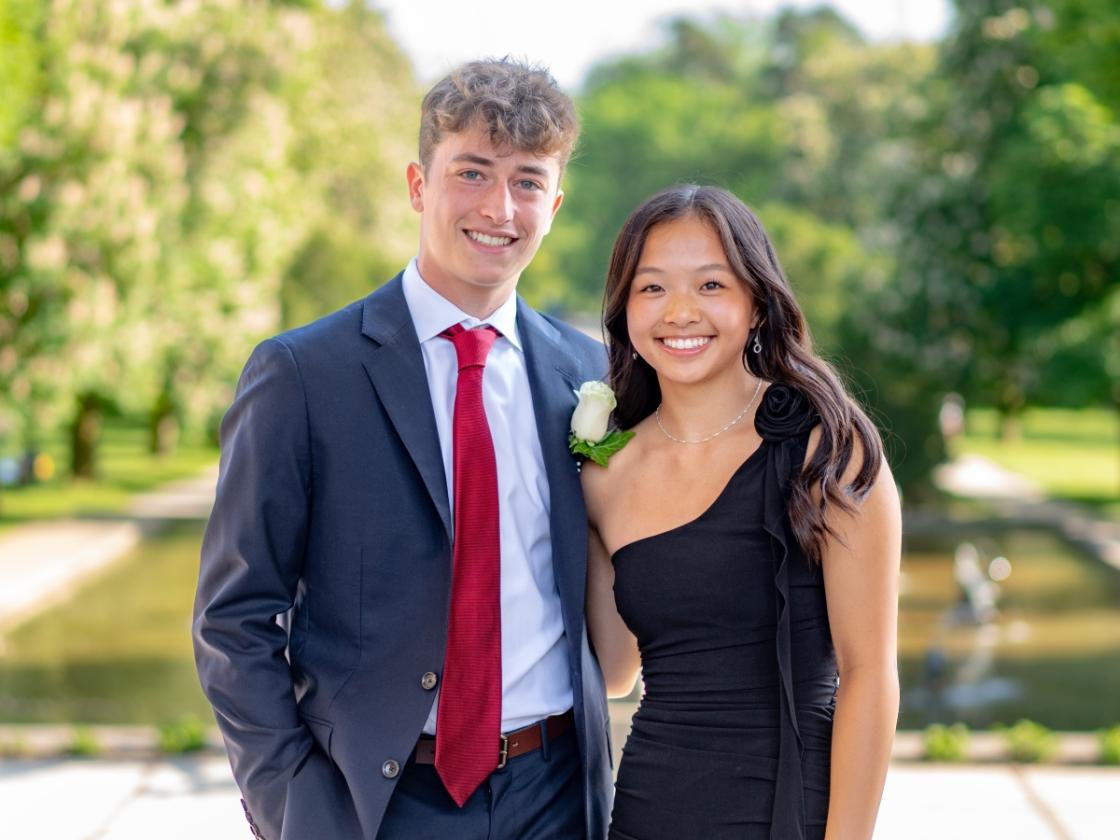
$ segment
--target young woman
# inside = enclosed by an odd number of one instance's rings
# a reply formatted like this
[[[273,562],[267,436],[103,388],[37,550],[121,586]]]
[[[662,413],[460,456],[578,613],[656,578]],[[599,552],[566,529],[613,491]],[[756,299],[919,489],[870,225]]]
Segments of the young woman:
[[[727,190],[680,185],[653,196],[634,212],[616,240],[604,302],[617,423],[636,435],[603,469],[589,462],[582,472],[591,528],[587,613],[591,637],[612,696],[628,693],[641,669],[645,690],[620,764],[610,836],[616,840],[702,839],[861,840],[872,836],[897,717],[896,612],[900,540],[899,500],[875,429],[811,346],[808,330],[766,233],[753,213]]]

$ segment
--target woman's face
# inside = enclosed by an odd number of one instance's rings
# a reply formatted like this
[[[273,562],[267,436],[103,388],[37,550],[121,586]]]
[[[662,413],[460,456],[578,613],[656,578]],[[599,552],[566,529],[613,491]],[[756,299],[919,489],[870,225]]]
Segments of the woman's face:
[[[742,356],[755,316],[752,296],[731,270],[718,235],[705,221],[691,215],[654,226],[647,236],[631,285],[626,310],[631,345],[665,382],[700,383],[743,374]]]

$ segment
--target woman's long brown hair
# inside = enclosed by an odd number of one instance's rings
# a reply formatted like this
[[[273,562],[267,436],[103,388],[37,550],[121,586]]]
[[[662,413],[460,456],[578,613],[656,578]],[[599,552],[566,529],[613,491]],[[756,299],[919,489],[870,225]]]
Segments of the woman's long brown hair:
[[[877,429],[844,388],[836,372],[814,353],[807,326],[764,227],[752,211],[731,192],[712,186],[677,185],[652,196],[634,211],[617,237],[610,262],[604,300],[604,324],[609,336],[610,383],[619,401],[614,415],[621,428],[631,428],[654,411],[662,399],[655,371],[642,358],[633,359],[626,314],[631,284],[649,232],[660,224],[692,215],[710,225],[719,237],[732,271],[751,293],[758,321],[743,350],[744,365],[751,373],[767,381],[800,389],[820,416],[821,437],[812,457],[792,482],[789,517],[799,543],[810,558],[819,562],[825,539],[835,535],[825,519],[830,504],[849,512],[855,508],[851,497],[862,499],[879,473],[884,451]],[[846,488],[840,482],[851,459],[857,438],[863,453],[858,474]],[[757,336],[763,350],[757,354],[748,351]]]

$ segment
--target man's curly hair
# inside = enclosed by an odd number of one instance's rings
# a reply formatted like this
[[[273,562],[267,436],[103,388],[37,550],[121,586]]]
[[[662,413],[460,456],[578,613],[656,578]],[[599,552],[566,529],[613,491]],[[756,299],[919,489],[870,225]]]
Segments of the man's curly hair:
[[[561,91],[552,75],[544,67],[532,66],[507,58],[470,62],[458,68],[437,83],[423,99],[419,140],[420,163],[427,172],[436,147],[445,133],[453,133],[479,127],[488,132],[492,143],[497,147],[543,155],[558,155],[561,173],[569,160],[579,135],[578,119],[571,99]]]

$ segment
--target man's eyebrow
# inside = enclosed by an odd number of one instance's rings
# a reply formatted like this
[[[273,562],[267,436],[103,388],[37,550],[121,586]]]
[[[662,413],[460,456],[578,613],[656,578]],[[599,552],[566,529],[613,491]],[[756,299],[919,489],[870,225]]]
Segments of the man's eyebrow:
[[[494,161],[488,158],[472,153],[460,153],[452,158],[452,162],[467,162],[482,166],[493,167]]]
[[[530,164],[523,164],[518,167],[518,171],[523,173],[530,174],[545,178],[549,177],[549,171],[546,167]]]

